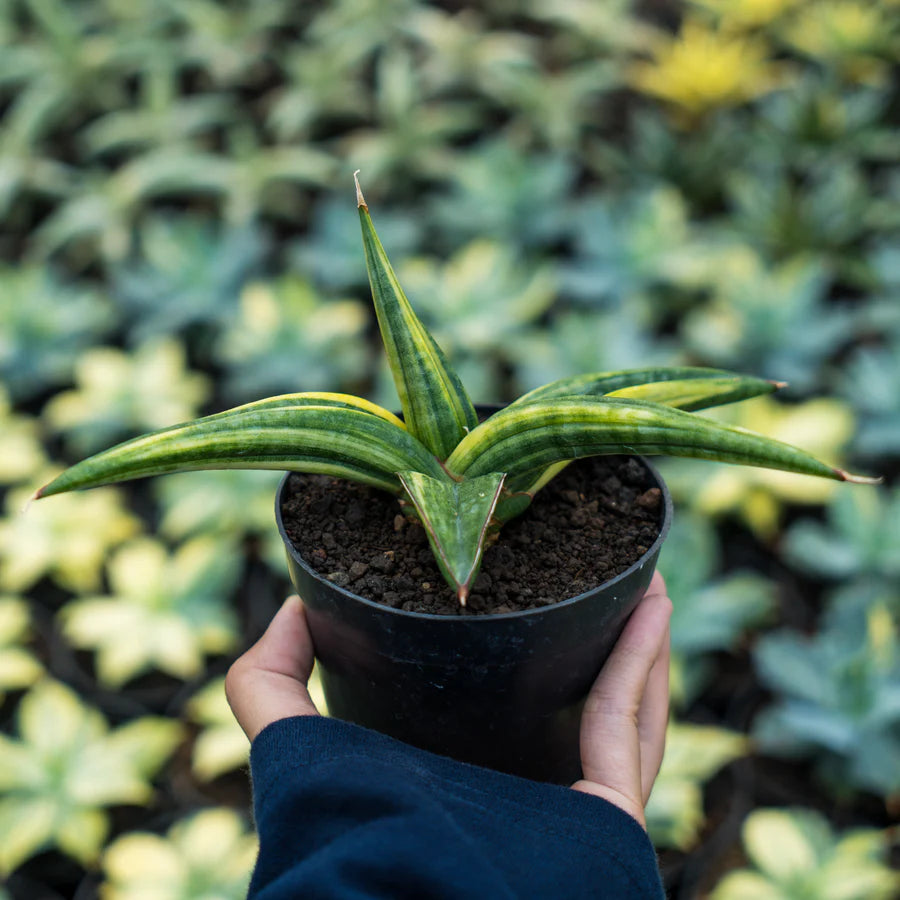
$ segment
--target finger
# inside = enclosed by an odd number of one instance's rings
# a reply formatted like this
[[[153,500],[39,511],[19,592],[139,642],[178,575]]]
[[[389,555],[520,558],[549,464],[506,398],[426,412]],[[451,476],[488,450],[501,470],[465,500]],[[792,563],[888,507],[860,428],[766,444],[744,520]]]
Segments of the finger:
[[[646,688],[638,713],[638,728],[640,748],[642,799],[645,807],[649,799],[652,788],[661,767],[665,747],[669,708],[670,631],[668,627],[659,653],[648,676]]]
[[[293,595],[287,599],[257,643],[236,660],[229,670],[225,683],[226,695],[235,717],[251,741],[267,725],[280,719],[296,715],[318,715],[317,710],[311,700],[306,686],[314,660],[312,643],[306,622],[304,609],[299,597]]]
[[[607,796],[643,822],[643,800],[639,714],[651,672],[661,652],[666,637],[671,605],[665,594],[656,591],[647,594],[635,610],[589,695],[582,720],[581,739],[582,763],[585,781],[623,798],[623,803]],[[658,579],[653,588],[663,583]]]

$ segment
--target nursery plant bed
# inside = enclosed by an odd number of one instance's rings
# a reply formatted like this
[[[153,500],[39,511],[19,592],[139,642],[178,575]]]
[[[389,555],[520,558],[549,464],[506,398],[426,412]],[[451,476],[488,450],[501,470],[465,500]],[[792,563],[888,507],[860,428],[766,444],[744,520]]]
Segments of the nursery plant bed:
[[[540,492],[529,510],[503,530],[497,543],[486,552],[482,571],[465,608],[442,580],[422,529],[399,515],[395,498],[372,489],[323,476],[285,475],[276,505],[278,522],[286,544],[292,580],[304,600],[330,713],[443,755],[540,780],[569,783],[581,777],[578,742],[581,709],[590,686],[650,580],[671,516],[671,502],[662,480],[644,459],[608,456],[572,464]]]

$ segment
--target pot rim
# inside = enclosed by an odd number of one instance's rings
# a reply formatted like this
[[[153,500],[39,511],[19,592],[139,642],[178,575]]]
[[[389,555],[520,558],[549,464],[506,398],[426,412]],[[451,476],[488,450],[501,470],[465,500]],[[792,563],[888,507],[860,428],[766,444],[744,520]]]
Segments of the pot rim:
[[[277,488],[275,500],[275,514],[278,530],[287,552],[296,563],[315,580],[349,599],[357,601],[375,612],[421,621],[457,623],[463,618],[467,623],[499,621],[543,616],[554,610],[568,608],[601,589],[605,591],[627,578],[635,571],[643,566],[648,558],[658,553],[668,533],[673,516],[673,502],[666,483],[655,467],[643,456],[635,454],[624,454],[639,460],[655,480],[662,493],[663,510],[659,533],[651,546],[628,568],[614,577],[583,592],[550,605],[531,609],[499,613],[488,613],[462,617],[412,611],[395,608],[361,596],[324,578],[310,566],[297,549],[285,531],[281,510],[283,493],[289,478],[294,472],[285,472]]]

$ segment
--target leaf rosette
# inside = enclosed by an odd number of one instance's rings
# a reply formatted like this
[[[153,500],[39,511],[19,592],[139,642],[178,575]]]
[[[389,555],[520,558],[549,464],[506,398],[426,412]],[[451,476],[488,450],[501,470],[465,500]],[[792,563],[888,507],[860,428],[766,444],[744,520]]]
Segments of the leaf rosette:
[[[314,392],[280,395],[133,439],[77,463],[36,493],[38,497],[175,471],[224,468],[264,468],[323,474],[358,481],[395,494],[405,510],[423,524],[441,571],[464,606],[484,552],[505,521],[524,510],[539,490],[571,460],[605,454],[665,454],[771,468],[843,481],[869,481],[829,466],[799,448],[738,428],[693,415],[694,411],[771,393],[780,383],[715,369],[653,367],[568,377],[538,388],[481,422],[461,381],[437,343],[417,317],[379,239],[357,181],[357,196],[365,256],[377,319],[401,405],[402,419],[373,403],[345,394]]]

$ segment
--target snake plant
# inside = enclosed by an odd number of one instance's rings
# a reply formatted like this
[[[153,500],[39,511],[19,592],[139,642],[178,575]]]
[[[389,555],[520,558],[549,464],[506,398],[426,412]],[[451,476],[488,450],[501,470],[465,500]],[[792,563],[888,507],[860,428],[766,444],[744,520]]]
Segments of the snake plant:
[[[364,399],[344,394],[313,392],[272,397],[133,439],[75,464],[37,492],[37,497],[175,471],[222,468],[265,468],[320,473],[361,482],[394,493],[407,513],[422,523],[441,571],[463,606],[487,546],[495,539],[501,525],[527,508],[537,491],[574,459],[605,454],[670,454],[773,468],[845,481],[870,481],[826,465],[798,448],[693,415],[693,411],[769,393],[780,383],[706,368],[648,368],[582,375],[553,382],[526,394],[482,422],[456,373],[410,306],[379,239],[357,181],[357,197],[366,261],[378,322],[401,403],[403,419]]]

